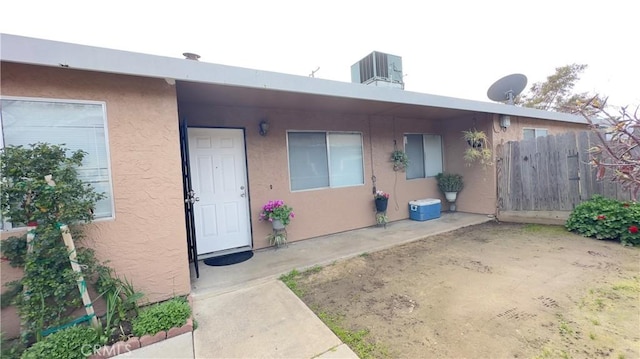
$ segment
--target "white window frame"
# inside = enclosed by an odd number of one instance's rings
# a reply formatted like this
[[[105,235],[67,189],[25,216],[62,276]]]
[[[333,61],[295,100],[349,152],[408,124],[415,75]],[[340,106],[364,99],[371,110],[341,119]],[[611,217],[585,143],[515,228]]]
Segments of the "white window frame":
[[[405,176],[407,180],[415,180],[434,177],[439,173],[444,171],[444,158],[443,143],[443,139],[442,135],[438,134],[430,133],[405,133],[403,137],[403,141],[405,153],[406,153],[407,135],[420,135],[422,138],[423,157],[424,171],[424,177],[420,177],[408,178],[409,172]],[[428,159],[431,159],[435,156],[426,152],[428,151],[427,144],[427,136],[436,136],[439,138],[440,146],[440,157],[439,170],[434,173],[428,173]],[[409,167],[411,166],[412,160],[409,156]]]
[[[333,131],[311,130],[286,130],[287,137],[286,135],[287,162],[289,178],[289,188],[291,192],[300,192],[311,191],[335,188],[341,188],[363,186],[365,181],[364,176],[365,167],[364,164],[364,137],[362,132],[352,131]],[[290,133],[325,133],[325,139],[327,159],[329,186],[318,187],[294,190],[292,187],[291,174],[291,165],[290,156],[289,137]],[[330,134],[344,134],[359,135],[360,139],[360,145],[362,161],[361,160],[362,179],[362,183],[357,184],[343,185],[340,186],[332,185],[331,180],[331,167],[330,138]]]
[[[539,128],[527,127],[523,127],[522,130],[523,137],[521,138],[525,139],[524,134],[525,130],[533,130],[534,132],[534,139],[540,137],[544,137],[549,135],[549,132],[547,128]],[[546,134],[543,135],[538,133],[545,130]]]
[[[2,100],[33,102],[61,103],[68,104],[76,104],[97,105],[101,106],[102,110],[103,125],[106,157],[106,167],[108,182],[109,180],[108,187],[110,192],[109,201],[111,212],[109,216],[98,217],[93,220],[98,221],[115,220],[115,206],[113,186],[113,179],[111,169],[111,163],[110,146],[108,128],[108,120],[106,106],[106,102],[102,101],[95,101],[68,99],[45,98],[33,97],[0,96],[0,104]],[[6,142],[4,130],[4,124],[2,116],[2,109],[0,105],[0,147],[4,148]],[[10,222],[0,221],[1,230],[8,230],[15,229]],[[91,151],[85,149],[86,153]],[[50,141],[45,141],[50,143]]]

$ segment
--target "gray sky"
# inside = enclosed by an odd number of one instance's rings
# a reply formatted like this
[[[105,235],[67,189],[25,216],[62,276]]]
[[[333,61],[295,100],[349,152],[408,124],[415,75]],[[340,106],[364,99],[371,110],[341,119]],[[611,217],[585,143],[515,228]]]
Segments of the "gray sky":
[[[612,105],[640,105],[640,71],[637,60],[640,8],[639,1],[617,0],[599,2],[568,0],[508,1],[497,0],[421,1],[390,0],[294,1],[286,0],[172,1],[2,0],[0,32],[5,33],[181,58],[184,51],[201,55],[200,61],[306,76],[319,67],[314,77],[349,82],[351,65],[375,50],[402,57],[405,80],[405,90],[484,101],[490,101],[486,96],[487,89],[495,80],[512,73],[524,73],[528,78],[527,89],[532,83],[544,81],[558,67],[574,63],[589,65],[575,89],[608,95]]]

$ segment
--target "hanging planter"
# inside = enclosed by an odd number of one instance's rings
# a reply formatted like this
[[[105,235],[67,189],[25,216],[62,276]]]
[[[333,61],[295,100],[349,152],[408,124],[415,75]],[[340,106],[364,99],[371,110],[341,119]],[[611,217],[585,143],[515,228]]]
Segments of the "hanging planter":
[[[374,195],[374,200],[377,212],[384,212],[387,210],[388,200],[390,196],[389,194],[383,191],[378,190]]]
[[[409,160],[407,155],[404,151],[400,150],[394,150],[391,155],[391,160],[393,163],[393,167],[394,171],[404,171],[408,166]]]
[[[489,166],[493,164],[493,156],[490,144],[487,136],[485,132],[474,129],[463,131],[463,138],[469,146],[465,151],[463,157],[469,167],[475,162],[479,162],[482,166]]]
[[[376,198],[375,201],[376,211],[379,212],[383,212],[387,210],[388,203],[388,199],[384,198]]]
[[[374,195],[374,201],[376,209],[376,221],[377,225],[381,225],[386,227],[386,223],[388,222],[388,218],[386,212],[390,195],[383,191],[378,190]]]

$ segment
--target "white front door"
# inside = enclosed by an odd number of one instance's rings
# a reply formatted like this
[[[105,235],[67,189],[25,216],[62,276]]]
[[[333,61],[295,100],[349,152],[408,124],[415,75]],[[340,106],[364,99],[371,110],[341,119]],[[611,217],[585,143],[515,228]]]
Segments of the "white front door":
[[[251,246],[251,238],[249,222],[249,211],[244,136],[243,129],[226,129],[188,128],[190,167],[193,191],[198,200],[193,204],[196,240],[198,256],[206,255],[215,252]]]

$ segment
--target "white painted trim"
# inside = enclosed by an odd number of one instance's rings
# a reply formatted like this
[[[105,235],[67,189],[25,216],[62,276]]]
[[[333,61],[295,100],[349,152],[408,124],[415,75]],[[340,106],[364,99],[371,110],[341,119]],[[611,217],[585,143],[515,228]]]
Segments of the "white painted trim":
[[[116,220],[115,196],[113,186],[113,180],[111,166],[110,144],[108,128],[108,119],[106,105],[106,101],[79,100],[71,99],[50,98],[34,97],[8,96],[0,96],[0,100],[11,100],[37,102],[47,102],[73,104],[79,104],[100,105],[103,113],[103,128],[105,135],[105,145],[107,165],[107,172],[109,180],[109,185],[111,196],[110,200],[111,210],[111,216],[95,218],[92,222],[108,220]],[[0,148],[4,148],[4,127],[2,122],[0,122]],[[11,229],[11,225],[2,226],[3,230]],[[2,112],[0,109],[0,118]]]
[[[329,96],[391,103],[453,109],[500,114],[574,123],[587,123],[584,117],[565,113],[553,112],[496,103],[470,100],[408,91],[390,88],[321,79],[210,63],[109,49],[6,34],[0,34],[0,60],[10,62],[53,67],[58,67],[155,78],[230,86],[257,88],[325,96]]]

